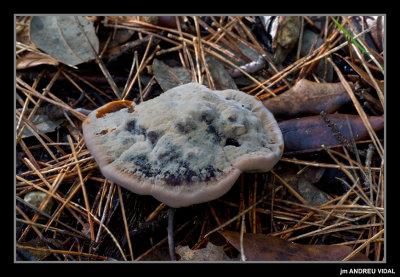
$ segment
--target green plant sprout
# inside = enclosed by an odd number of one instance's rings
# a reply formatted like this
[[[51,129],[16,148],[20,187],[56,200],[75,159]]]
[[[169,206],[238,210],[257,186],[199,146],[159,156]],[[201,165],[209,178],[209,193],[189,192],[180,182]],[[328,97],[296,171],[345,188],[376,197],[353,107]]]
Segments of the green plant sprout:
[[[379,66],[382,71],[383,74],[384,70],[383,66],[379,64],[371,54],[356,40],[355,40],[347,30],[343,28],[339,22],[331,16],[331,18],[333,21],[337,26],[351,41],[353,43],[365,54],[370,58]]]

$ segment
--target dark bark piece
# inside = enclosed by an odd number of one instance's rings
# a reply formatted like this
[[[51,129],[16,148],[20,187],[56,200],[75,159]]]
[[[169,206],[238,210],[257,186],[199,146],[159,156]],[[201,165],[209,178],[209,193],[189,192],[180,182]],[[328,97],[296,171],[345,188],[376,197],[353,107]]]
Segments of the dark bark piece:
[[[345,104],[351,101],[350,97],[341,83],[318,83],[303,79],[296,83],[293,87],[276,97],[270,98],[263,101],[264,106],[272,112],[276,118],[287,119],[298,116],[311,115],[319,114],[322,110],[328,113],[332,113],[336,111]]]
[[[300,153],[318,151],[322,149],[321,145],[328,147],[336,146],[341,144],[335,136],[332,129],[328,126],[321,116],[318,115],[294,119],[283,121],[279,123],[284,139],[285,153]],[[346,116],[348,117],[351,125],[355,141],[368,138],[368,132],[360,117],[356,115],[335,114],[327,115],[327,117],[337,128],[341,135],[350,140],[351,139],[346,120]],[[384,116],[370,116],[368,118],[373,128],[376,132],[383,129],[384,125]]]

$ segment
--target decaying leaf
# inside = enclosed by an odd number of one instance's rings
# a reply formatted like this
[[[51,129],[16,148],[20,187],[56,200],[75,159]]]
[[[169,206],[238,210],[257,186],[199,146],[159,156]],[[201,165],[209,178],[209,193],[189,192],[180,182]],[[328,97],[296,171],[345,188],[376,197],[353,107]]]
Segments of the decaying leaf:
[[[310,81],[305,79],[300,79],[295,85],[285,92],[275,97],[264,100],[263,101],[264,106],[268,108],[277,118],[285,119],[307,115],[315,115],[323,111],[327,113],[332,113],[338,110],[343,105],[351,101],[350,97],[341,83],[319,83]]]
[[[192,250],[187,246],[177,246],[176,249],[176,253],[181,257],[181,261],[227,261],[231,260],[226,254],[224,251],[222,246],[217,246],[209,242],[205,248],[198,249],[196,250]]]
[[[21,245],[29,247],[33,247],[26,250],[32,255],[39,259],[43,259],[47,256],[48,256],[50,251],[46,251],[36,250],[35,248],[41,249],[46,248],[44,249],[48,248],[48,245],[40,238],[34,238],[36,239],[28,240],[30,241],[20,243]],[[62,248],[62,242],[56,239],[50,238],[45,239],[47,240],[48,244],[53,245],[53,247]]]
[[[320,35],[309,29],[304,29],[303,36],[301,40],[301,45],[300,54],[301,58],[306,56],[314,50],[320,47],[323,42],[323,40]],[[323,80],[327,82],[332,82],[333,76],[333,67],[325,58],[315,62],[319,63],[315,71],[316,75]]]
[[[218,59],[211,55],[207,54],[206,54],[205,58],[212,78],[215,88],[215,89],[220,90],[229,89],[233,89],[237,90],[237,87],[235,83],[232,78],[224,67],[218,60]]]
[[[351,29],[349,26],[350,31],[356,30],[357,32],[361,32],[369,27],[371,29],[370,32],[365,33],[360,39],[364,44],[365,48],[368,48],[370,54],[378,53],[383,51],[384,39],[384,23],[383,16],[351,16],[350,19]],[[382,60],[383,63],[383,57]]]
[[[274,59],[277,64],[283,62],[286,57],[293,48],[297,42],[300,34],[301,18],[300,16],[279,16],[277,20],[278,20],[276,27],[277,28],[275,37],[274,37],[272,42],[272,46],[275,50]]]
[[[167,65],[163,62],[157,59],[154,59],[152,67],[155,78],[159,84],[161,88],[165,91],[182,84],[190,83],[192,81],[192,77],[189,71],[182,67],[171,67]]]
[[[383,48],[384,42],[384,22],[385,24],[384,16],[372,16],[368,18],[367,18],[366,22],[369,28],[370,26],[371,28],[371,35],[373,40],[379,51],[383,51],[384,47]]]
[[[188,83],[192,81],[192,77],[190,72],[183,67],[175,66],[177,67],[170,67],[160,60],[154,59],[153,66],[153,71],[156,79],[159,84],[164,91],[168,90],[176,86],[183,84]],[[224,67],[219,61],[218,59],[211,55],[206,54],[205,57],[210,74],[216,90],[220,90],[229,89],[237,89],[236,85],[232,78]],[[204,79],[204,84],[210,88],[207,78]]]
[[[307,168],[303,170],[299,173],[298,170],[294,170],[293,168],[287,167],[278,174],[311,205],[314,206],[318,206],[322,205],[328,201],[332,199],[331,196],[317,188],[314,184],[321,178],[324,172],[324,168]]]
[[[65,119],[60,119],[55,121],[51,120],[50,120],[48,116],[44,114],[37,114],[32,117],[31,121],[36,127],[37,128],[44,133],[47,133],[55,131],[61,124],[64,120]],[[22,138],[33,136],[32,132],[27,128],[25,128]]]
[[[19,70],[30,68],[36,66],[45,64],[57,66],[59,62],[53,58],[45,54],[30,51],[25,53],[19,58],[17,58],[16,63],[16,69]]]
[[[244,254],[248,261],[341,261],[352,252],[352,248],[347,246],[337,245],[307,245],[294,243],[275,237],[262,234],[257,234],[245,233],[243,237],[243,244]],[[226,240],[230,243],[240,252],[240,233],[232,231],[220,231],[219,233],[224,236]],[[370,261],[365,255],[359,253],[352,258],[352,261]]]
[[[99,42],[92,22],[87,19],[83,16],[34,16],[30,23],[30,37],[33,43],[39,48],[54,58],[68,65],[72,65],[73,66],[94,59],[99,49]],[[84,35],[81,30],[84,30]]]
[[[333,131],[322,118],[320,115],[299,118],[283,121],[279,123],[284,139],[285,149],[285,153],[302,153],[322,150],[321,145],[328,147],[336,146],[341,144],[334,134]],[[343,135],[346,139],[351,140],[350,132],[347,125],[346,116],[347,116],[350,122],[355,141],[365,139],[368,137],[368,132],[361,119],[358,115],[331,114],[326,116],[337,128],[341,135]],[[374,130],[377,131],[382,130],[384,126],[384,116],[369,116],[368,118]]]

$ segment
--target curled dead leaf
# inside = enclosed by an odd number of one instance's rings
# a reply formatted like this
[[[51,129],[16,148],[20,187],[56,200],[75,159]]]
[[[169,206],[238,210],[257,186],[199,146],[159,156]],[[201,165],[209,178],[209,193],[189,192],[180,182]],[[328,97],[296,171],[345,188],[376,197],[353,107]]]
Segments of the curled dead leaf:
[[[285,92],[275,97],[263,100],[263,105],[273,113],[275,117],[285,119],[292,118],[297,116],[312,115],[318,114],[322,111],[328,113],[332,113],[338,110],[343,105],[351,101],[350,97],[341,83],[319,83],[310,81],[305,79],[300,79],[295,85]]]
[[[26,53],[16,60],[16,69],[19,70],[30,68],[36,66],[42,65],[44,64],[57,66],[59,63],[58,61],[49,56],[48,55],[35,52],[26,52]]]
[[[320,115],[316,116],[311,116],[293,119],[280,122],[279,126],[283,134],[285,147],[285,153],[301,153],[317,151],[322,149],[321,145],[328,147],[336,146],[341,144],[334,134],[333,130],[329,127]],[[326,116],[337,128],[341,135],[350,140],[351,138],[346,119],[346,115],[350,122],[355,141],[365,139],[368,137],[368,132],[361,119],[358,115],[332,114]],[[368,118],[374,130],[377,131],[382,130],[384,126],[384,116],[369,116]]]
[[[243,246],[244,254],[248,261],[341,261],[352,252],[352,248],[347,246],[339,245],[307,245],[290,242],[276,237],[263,234],[257,234],[245,233],[243,236]],[[232,231],[219,231],[220,234],[240,252],[240,233]],[[352,259],[352,261],[369,261],[369,259],[364,255],[358,252]]]

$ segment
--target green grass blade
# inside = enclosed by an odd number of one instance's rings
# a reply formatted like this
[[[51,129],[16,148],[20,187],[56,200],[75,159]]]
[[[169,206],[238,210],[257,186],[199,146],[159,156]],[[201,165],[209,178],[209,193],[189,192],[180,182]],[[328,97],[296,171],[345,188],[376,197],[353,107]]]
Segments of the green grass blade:
[[[337,26],[351,41],[353,43],[365,54],[370,58],[373,59],[372,55],[363,47],[348,33],[346,29],[345,30],[338,21],[331,16],[331,18],[333,21]],[[382,65],[378,64],[377,65],[381,68],[382,72],[384,70]]]

